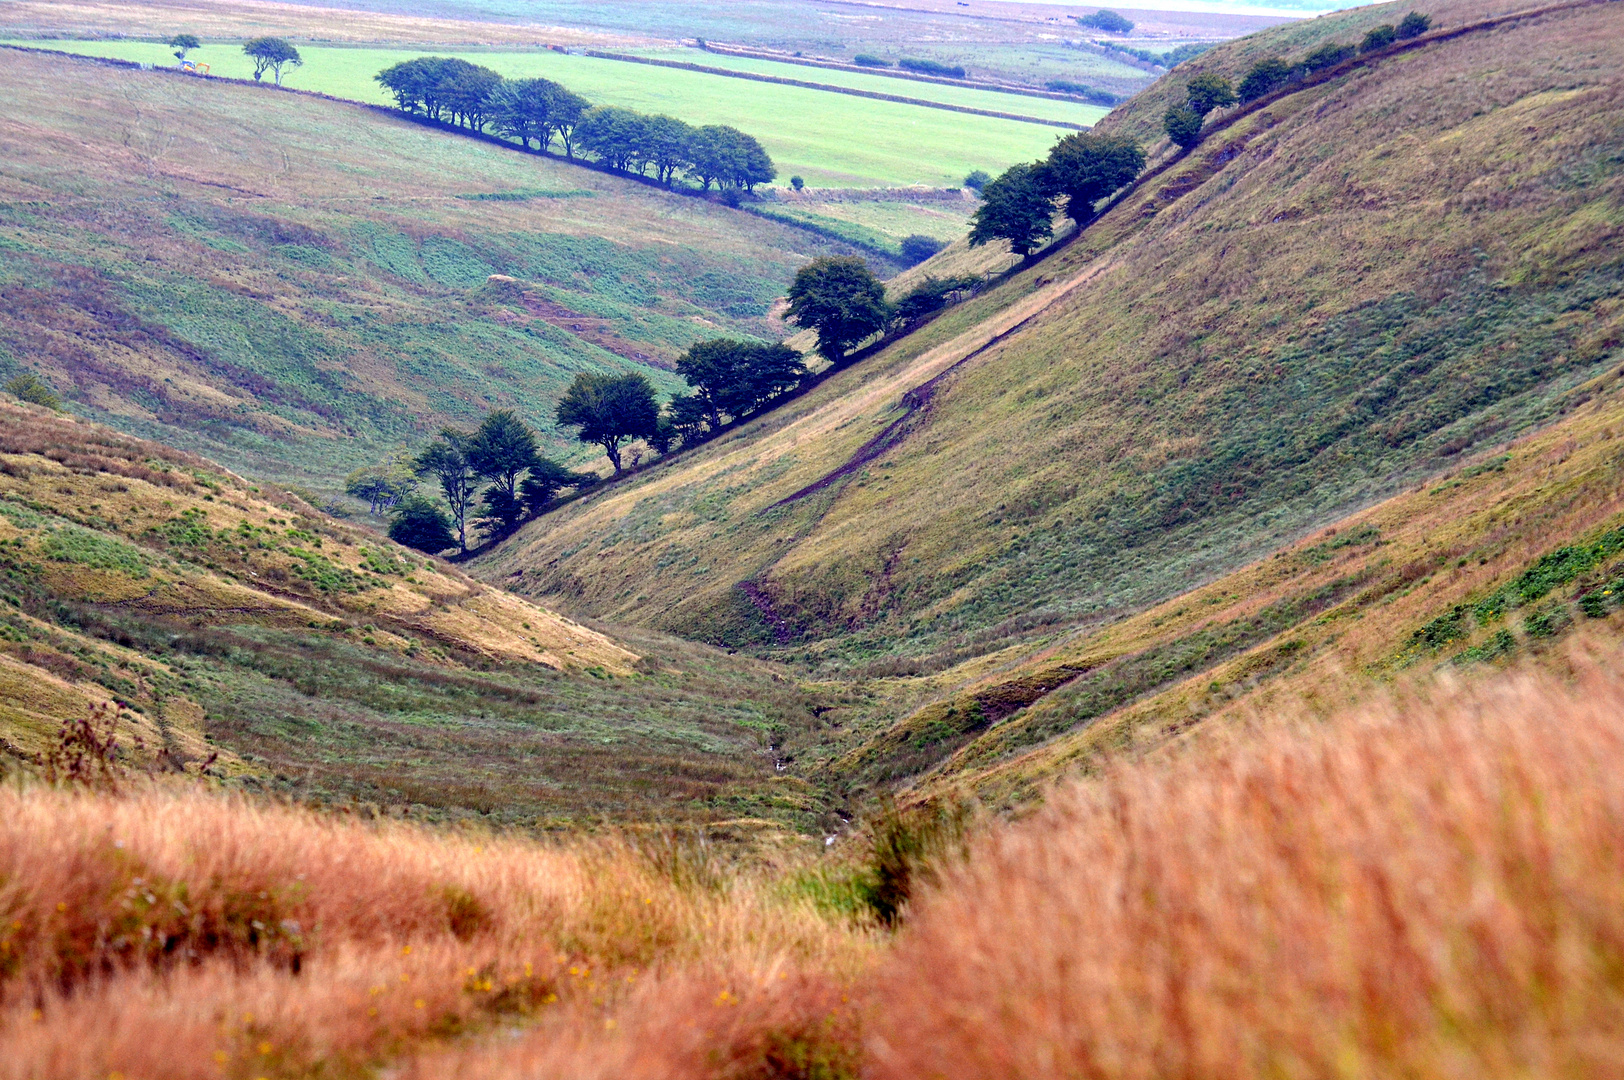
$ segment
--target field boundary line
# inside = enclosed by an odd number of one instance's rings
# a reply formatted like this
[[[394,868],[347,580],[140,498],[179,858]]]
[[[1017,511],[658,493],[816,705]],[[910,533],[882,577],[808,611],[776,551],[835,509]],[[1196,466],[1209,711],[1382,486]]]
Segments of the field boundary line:
[[[983,109],[854,88],[843,87],[786,77],[739,71],[682,61],[665,60],[594,50],[584,50],[583,55],[599,59],[675,69],[739,79],[815,90],[968,114],[1075,130],[1088,130],[1088,125]],[[978,89],[982,87],[964,87],[960,84],[948,83],[961,88]]]

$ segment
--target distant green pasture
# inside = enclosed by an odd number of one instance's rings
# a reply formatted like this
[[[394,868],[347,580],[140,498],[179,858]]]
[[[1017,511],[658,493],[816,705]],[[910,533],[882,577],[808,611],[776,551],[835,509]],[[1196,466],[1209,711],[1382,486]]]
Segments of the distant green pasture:
[[[511,77],[552,77],[597,103],[671,114],[694,124],[727,123],[759,137],[779,166],[781,183],[798,174],[811,186],[862,187],[921,184],[939,187],[956,185],[972,169],[998,172],[1012,163],[1041,157],[1064,130],[1053,127],[720,76],[546,51],[439,51],[439,55],[458,55]],[[284,85],[372,103],[389,103],[373,77],[380,69],[431,50],[300,46],[306,63],[285,73]],[[52,41],[13,41],[75,53],[173,66],[175,61],[164,44],[128,41]],[[211,43],[192,53],[193,60],[210,65],[212,74],[238,78],[251,77],[251,64],[235,44]],[[977,107],[1025,113],[1060,104],[990,92],[955,91],[975,95]],[[954,89],[899,81],[874,79],[892,91],[922,97],[933,91]],[[1099,115],[1100,110],[1063,105],[1083,122]],[[807,69],[812,76],[840,75]]]

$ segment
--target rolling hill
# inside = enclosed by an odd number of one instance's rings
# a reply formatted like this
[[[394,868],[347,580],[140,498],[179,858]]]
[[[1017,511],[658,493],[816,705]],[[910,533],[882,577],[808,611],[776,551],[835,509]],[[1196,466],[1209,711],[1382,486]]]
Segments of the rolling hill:
[[[1456,36],[1453,30],[1507,9],[1476,3],[1431,7],[1436,34],[1422,48],[1366,64],[1217,125],[1199,148],[1152,173],[1073,242],[769,416],[630,482],[599,492],[533,524],[475,570],[568,610],[766,652],[829,673],[925,672],[1066,629],[1108,624],[1223,573],[1556,417],[1580,386],[1616,362],[1621,321],[1622,7],[1594,3]],[[1295,25],[1213,49],[1210,63],[1305,46]],[[1315,20],[1314,34],[1356,41],[1374,15],[1365,9]],[[1112,123],[1134,123],[1134,105]]]
[[[541,429],[553,454],[578,450],[552,423],[552,404],[578,371],[642,371],[666,392],[679,385],[670,364],[691,341],[722,333],[771,335],[768,309],[796,268],[814,254],[847,249],[808,232],[584,169],[443,134],[354,105],[11,51],[0,74],[0,374],[36,370],[81,414],[215,459],[244,473],[331,493],[347,472],[448,423],[469,424],[494,405],[516,408]],[[503,288],[487,286],[492,274],[515,278]]]
[[[776,821],[805,829],[827,811],[816,790],[776,765],[818,726],[810,695],[764,665],[651,634],[616,640],[314,510],[293,494],[253,484],[203,459],[33,407],[0,403],[0,744],[11,767],[48,749],[64,721],[106,709],[127,749],[139,737],[152,767],[231,779],[239,788],[437,819],[475,818],[534,828],[620,817]]]

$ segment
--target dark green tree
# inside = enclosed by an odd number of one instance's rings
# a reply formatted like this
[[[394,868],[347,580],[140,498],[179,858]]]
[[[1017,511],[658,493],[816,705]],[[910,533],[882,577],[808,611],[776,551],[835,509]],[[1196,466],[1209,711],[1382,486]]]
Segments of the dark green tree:
[[[548,120],[550,131],[548,137],[543,140],[544,150],[551,139],[552,135],[556,134],[564,148],[566,157],[573,158],[575,147],[575,133],[582,119],[590,109],[590,103],[584,98],[560,86],[551,92]]]
[[[893,315],[896,325],[904,327],[918,319],[935,312],[971,294],[982,279],[972,276],[953,277],[942,279],[928,276],[894,304]]]
[[[585,472],[577,473],[547,458],[541,458],[528,472],[520,486],[520,493],[526,508],[531,515],[539,514],[561,490],[568,488],[581,490],[596,483],[599,478],[595,473]]]
[[[480,477],[469,461],[470,434],[447,427],[416,459],[414,468],[419,476],[431,476],[438,482],[450,513],[450,517],[459,549],[466,552],[469,509],[479,488]]]
[[[492,484],[486,493],[487,518],[493,519],[498,529],[512,528],[522,516],[523,502],[520,493],[520,481],[524,474],[539,462],[539,450],[536,435],[513,411],[504,409],[491,412],[472,435],[467,448],[468,464],[481,478]]]
[[[1012,252],[1023,257],[1053,234],[1053,197],[1038,166],[1018,163],[983,188],[981,204],[975,214],[968,242],[974,247],[998,240],[1008,240]]]
[[[1187,106],[1203,118],[1214,109],[1235,104],[1237,99],[1234,89],[1228,79],[1215,73],[1203,73],[1192,78],[1186,88]]]
[[[457,539],[444,512],[430,500],[414,495],[404,500],[395,508],[388,531],[389,538],[397,543],[433,555],[457,545]]]
[[[499,74],[489,68],[467,64],[461,68],[443,77],[437,89],[445,110],[451,114],[454,122],[480,132],[489,123],[494,111],[494,97],[503,80]]]
[[[689,124],[670,116],[658,115],[647,118],[642,134],[645,142],[643,157],[661,183],[669,186],[677,172],[690,166],[689,153],[695,131]]]
[[[1419,36],[1427,32],[1431,25],[1430,16],[1411,11],[1396,27],[1396,36],[1402,40],[1408,40]]]
[[[790,177],[790,184],[793,190],[798,192],[804,189],[804,179],[798,175]]]
[[[491,96],[491,123],[495,133],[517,140],[527,148],[534,140],[537,149],[545,149],[551,132],[550,113],[554,90],[558,88],[556,83],[546,79],[535,78],[516,80],[504,80]]]
[[[980,192],[992,178],[985,170],[974,170],[965,177],[962,183],[964,187]]]
[[[647,439],[655,434],[659,413],[652,385],[645,376],[636,373],[620,376],[582,373],[578,375],[557,406],[557,420],[560,425],[578,427],[579,441],[596,443],[602,446],[617,475],[622,471],[621,447],[626,441],[639,438]]]
[[[189,34],[177,34],[166,43],[175,50],[174,55],[178,61],[186,61],[188,51],[201,47],[201,42],[196,36]]]
[[[677,371],[694,389],[696,399],[704,403],[707,421],[712,430],[722,427],[725,417],[739,419],[752,415],[777,398],[796,389],[808,375],[800,353],[785,345],[764,345],[735,339],[715,339],[694,344],[677,362]]]
[[[1133,181],[1144,168],[1146,156],[1138,143],[1128,136],[1077,132],[1059,139],[1041,168],[1040,180],[1050,195],[1065,197],[1067,215],[1080,224],[1093,219],[1095,204]]]
[[[1364,54],[1378,51],[1391,45],[1398,39],[1397,29],[1391,25],[1382,25],[1371,29],[1364,37],[1359,47],[1359,53]]]
[[[3,387],[4,391],[19,400],[44,407],[56,411],[61,411],[63,406],[60,398],[44,380],[34,373],[26,372],[11,378]]]
[[[696,394],[678,394],[668,402],[662,418],[669,423],[684,447],[696,445],[715,431],[711,421],[712,412],[709,403]]]
[[[250,39],[242,47],[243,52],[254,61],[253,79],[260,81],[267,70],[272,71],[275,84],[280,86],[284,65],[302,66],[302,59],[297,49],[285,39],[267,36]]]
[[[1076,17],[1076,21],[1082,26],[1107,32],[1121,34],[1130,33],[1134,28],[1135,24],[1119,14],[1108,9],[1100,9],[1092,14]]]
[[[1203,117],[1183,103],[1169,108],[1164,115],[1164,129],[1172,141],[1185,150],[1189,150],[1200,142]]]
[[[632,110],[616,107],[598,107],[590,110],[575,127],[575,138],[583,150],[592,155],[609,168],[621,171],[640,171],[644,143],[643,130],[648,118]]]
[[[889,318],[883,285],[863,260],[856,257],[822,256],[800,269],[789,290],[788,322],[817,332],[819,351],[832,362],[839,363],[855,345],[884,329]]]
[[[1294,68],[1282,59],[1276,57],[1261,60],[1254,64],[1238,88],[1238,99],[1243,102],[1250,102],[1258,99],[1289,83],[1294,73]]]
[[[1301,66],[1311,74],[1333,67],[1354,55],[1355,49],[1350,46],[1333,43],[1328,43],[1306,55]]]

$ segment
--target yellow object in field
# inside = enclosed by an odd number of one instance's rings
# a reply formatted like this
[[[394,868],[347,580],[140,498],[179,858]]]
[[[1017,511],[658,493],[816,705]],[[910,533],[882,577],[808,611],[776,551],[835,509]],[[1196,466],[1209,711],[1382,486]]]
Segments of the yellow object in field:
[[[182,60],[180,63],[180,70],[191,73],[200,74],[208,74],[210,70],[209,64],[201,64],[187,60]]]

